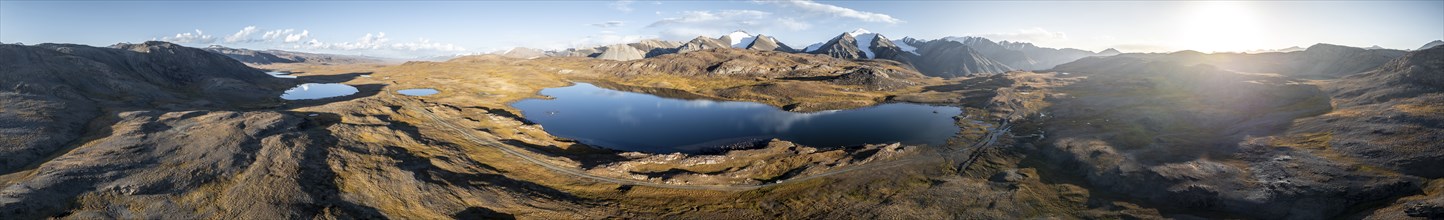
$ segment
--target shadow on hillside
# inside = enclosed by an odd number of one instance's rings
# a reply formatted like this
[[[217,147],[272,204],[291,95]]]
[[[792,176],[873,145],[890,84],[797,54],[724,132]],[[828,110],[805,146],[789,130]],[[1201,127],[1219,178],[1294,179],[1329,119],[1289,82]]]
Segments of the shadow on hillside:
[[[311,199],[312,203],[303,205],[316,206],[299,210],[315,211],[315,213],[307,213],[315,217],[330,214],[349,219],[378,219],[385,218],[385,215],[375,208],[351,202],[344,199],[341,194],[341,190],[337,184],[339,175],[331,169],[329,160],[332,156],[332,146],[339,146],[338,141],[327,127],[339,121],[340,116],[332,113],[310,113],[316,115],[300,126],[307,133],[315,137],[313,143],[305,147],[302,151],[301,156],[298,184]]]
[[[482,207],[470,207],[466,209],[453,214],[452,217],[456,219],[465,220],[481,220],[485,219],[504,220],[516,219],[513,215],[496,211]]]

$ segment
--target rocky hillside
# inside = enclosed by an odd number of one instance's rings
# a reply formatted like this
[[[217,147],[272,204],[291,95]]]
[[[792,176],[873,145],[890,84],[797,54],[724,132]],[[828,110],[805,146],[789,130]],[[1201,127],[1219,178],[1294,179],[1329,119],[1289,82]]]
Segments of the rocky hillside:
[[[623,44],[618,44],[604,47],[599,50],[603,51],[594,58],[623,61],[646,58],[646,52],[643,51],[631,46]]]
[[[1306,219],[1329,218],[1350,214],[1350,209],[1388,201],[1420,191],[1419,178],[1438,178],[1441,174],[1425,167],[1441,164],[1444,154],[1438,154],[1439,108],[1438,86],[1430,84],[1439,77],[1439,50],[1411,53],[1363,74],[1321,84],[1308,84],[1289,76],[1234,72],[1198,60],[1220,57],[1195,53],[1177,53],[1165,55],[1133,55],[1087,58],[1053,68],[1085,79],[1057,90],[1062,93],[1049,102],[1038,125],[1047,138],[1041,140],[1039,152],[1069,168],[1062,172],[1075,173],[1099,189],[1202,215],[1214,211],[1247,218],[1276,219]],[[1276,63],[1251,67],[1287,69],[1344,53],[1376,54],[1389,52],[1324,46],[1304,52],[1264,55],[1277,57]],[[1365,67],[1318,63],[1340,71]],[[1348,62],[1355,65],[1376,66],[1368,62]],[[1155,59],[1159,56],[1190,59]]]
[[[844,33],[825,42],[819,47],[808,52],[809,53],[823,55],[843,59],[870,59],[869,53],[862,50],[869,49],[871,48],[861,48],[858,46],[858,40],[852,34]]]
[[[1318,78],[1336,78],[1372,70],[1381,66],[1393,59],[1403,55],[1405,51],[1385,49],[1368,49],[1326,44],[1316,44],[1302,51],[1294,52],[1274,52],[1250,54],[1238,53],[1219,53],[1209,54],[1193,51],[1185,51],[1163,54],[1126,54],[1122,56],[1182,63],[1186,65],[1197,64],[1206,64],[1225,69],[1242,72],[1265,73],[1274,73],[1297,77]]]
[[[0,89],[0,99],[6,100],[0,106],[0,142],[10,143],[0,148],[7,157],[0,161],[0,171],[11,172],[30,165],[61,150],[86,133],[94,120],[105,121],[111,109],[142,108],[183,109],[254,106],[275,103],[279,92],[290,85],[230,58],[202,50],[163,42],[146,42],[141,44],[118,44],[107,48],[64,44],[43,44],[32,46],[0,45]]]
[[[946,40],[936,40],[911,44],[919,48],[917,52],[921,54],[914,65],[918,70],[932,76],[949,77],[971,76],[1002,73],[1016,69],[997,61],[959,42]]]
[[[1410,175],[1432,178],[1444,178],[1444,170],[1435,169],[1444,162],[1444,128],[1444,47],[1411,52],[1376,69],[1365,73],[1350,76],[1324,86],[1332,95],[1336,110],[1330,114],[1298,121],[1292,133],[1303,134],[1327,135],[1329,144],[1336,150],[1348,156]]]
[[[778,41],[773,37],[760,34],[756,36],[756,40],[753,41],[745,47],[745,49],[754,50],[774,51],[785,52],[796,52],[796,49],[789,46]]]
[[[702,36],[698,36],[698,37],[680,46],[676,49],[675,53],[684,53],[703,50],[722,48],[732,48],[728,44],[720,39],[715,39]]]
[[[1039,70],[1050,69],[1057,65],[1074,61],[1085,57],[1096,56],[1110,56],[1120,54],[1120,52],[1111,48],[1095,53],[1094,52],[1070,48],[1049,48],[1036,46],[1031,43],[1021,42],[1016,42],[1003,41],[996,43],[1007,49],[1019,51],[1026,55],[1033,62],[1031,66],[1014,66],[1026,70]]]

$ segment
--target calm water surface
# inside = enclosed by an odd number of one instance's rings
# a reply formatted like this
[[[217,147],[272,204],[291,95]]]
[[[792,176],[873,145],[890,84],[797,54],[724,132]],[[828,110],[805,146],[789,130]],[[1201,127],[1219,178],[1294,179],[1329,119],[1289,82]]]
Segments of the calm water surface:
[[[281,98],[287,100],[295,100],[318,99],[336,97],[349,95],[357,93],[359,90],[353,86],[337,83],[305,83],[292,88],[285,91]]]
[[[618,91],[600,88],[590,84],[580,83],[572,86],[545,89],[540,92],[555,99],[530,99],[517,102],[511,105],[521,110],[524,117],[543,126],[546,131],[556,136],[578,140],[587,144],[622,150],[662,153],[677,152],[696,152],[721,145],[753,140],[776,138],[815,147],[830,147],[899,142],[906,144],[940,145],[959,131],[952,118],[962,112],[959,108],[900,103],[888,104],[856,109],[800,113],[784,111],[764,104],[747,102],[672,99],[645,94]]]
[[[426,96],[435,94],[439,92],[438,90],[426,88],[421,88],[423,89],[408,89],[398,90],[397,92],[404,95],[413,96]]]
[[[276,78],[293,78],[291,79],[297,78],[297,76],[291,75],[289,74],[292,74],[288,72],[270,71],[272,72],[267,72],[265,73]]]

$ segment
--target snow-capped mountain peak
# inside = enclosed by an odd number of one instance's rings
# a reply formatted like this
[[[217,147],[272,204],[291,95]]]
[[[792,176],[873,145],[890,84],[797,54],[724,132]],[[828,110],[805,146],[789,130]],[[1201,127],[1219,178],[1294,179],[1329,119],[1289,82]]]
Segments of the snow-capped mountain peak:
[[[737,48],[744,48],[751,44],[756,39],[756,35],[751,34],[745,31],[739,30],[723,35],[730,38],[731,42],[728,42],[732,47]]]
[[[952,37],[944,37],[944,39],[961,43],[968,45],[985,42],[990,43],[996,44],[988,39],[982,37],[970,36],[964,36],[960,37],[954,36]]]
[[[850,36],[857,37],[860,35],[869,34],[873,34],[873,32],[867,30],[862,28],[859,28],[855,30],[846,33],[850,35]]]
[[[872,59],[876,57],[876,53],[871,50],[871,45],[874,39],[878,37],[878,34],[867,30],[862,28],[858,28],[858,29],[845,33],[846,34],[854,38],[855,38],[855,43],[858,49],[862,51],[865,55],[867,59]]]

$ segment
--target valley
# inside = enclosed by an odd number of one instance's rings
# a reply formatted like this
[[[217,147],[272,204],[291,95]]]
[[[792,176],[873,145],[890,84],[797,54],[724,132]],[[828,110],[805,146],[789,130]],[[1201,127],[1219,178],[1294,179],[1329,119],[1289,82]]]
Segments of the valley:
[[[1374,1],[844,1],[817,0],[686,1],[0,1],[0,220],[67,219],[1131,219],[1444,220],[1444,10],[1444,0]]]
[[[439,62],[328,65],[250,64],[296,78],[276,78],[216,54],[160,42],[102,48],[64,45],[5,46],[6,56],[53,62],[81,60],[123,77],[98,79],[100,84],[135,83],[162,87],[146,75],[171,73],[119,66],[110,59],[188,60],[204,57],[223,63],[233,80],[211,82],[249,83],[236,94],[214,89],[159,89],[151,102],[103,95],[88,87],[30,73],[37,62],[6,58],[7,89],[6,122],[11,151],[32,152],[29,157],[7,157],[0,195],[0,213],[21,218],[185,218],[241,215],[268,218],[588,218],[598,216],[645,218],[704,218],[709,215],[787,217],[953,218],[964,215],[991,218],[1162,218],[1166,217],[1325,218],[1345,215],[1385,219],[1424,215],[1439,203],[1429,166],[1444,158],[1437,154],[1439,94],[1440,48],[1404,53],[1363,74],[1326,79],[1292,73],[1256,74],[1179,61],[1178,54],[1085,58],[1043,71],[1018,71],[957,78],[927,77],[894,61],[848,60],[825,56],[720,48],[625,61],[572,57],[522,59],[493,55],[470,56]],[[946,124],[957,131],[932,144],[845,144],[841,146],[810,146],[780,139],[755,139],[718,144],[728,147],[689,153],[622,151],[557,136],[536,113],[518,107],[524,100],[569,99],[565,96],[546,97],[547,89],[591,85],[595,91],[625,91],[723,106],[735,100],[808,115],[908,102],[953,107]],[[356,91],[329,98],[289,99],[281,93],[302,83],[340,83]],[[23,113],[58,105],[96,106],[90,111],[66,111],[89,117]],[[43,92],[24,88],[81,88],[68,93]],[[432,89],[433,94],[403,95],[399,90]],[[1339,126],[1374,126],[1374,133],[1351,132],[1359,129]],[[68,135],[23,135],[25,129]],[[162,69],[201,68],[182,62]],[[1347,125],[1322,121],[1367,120]],[[573,114],[576,109],[558,109],[556,114]]]

